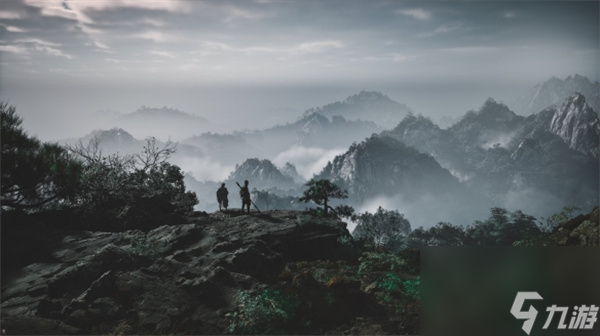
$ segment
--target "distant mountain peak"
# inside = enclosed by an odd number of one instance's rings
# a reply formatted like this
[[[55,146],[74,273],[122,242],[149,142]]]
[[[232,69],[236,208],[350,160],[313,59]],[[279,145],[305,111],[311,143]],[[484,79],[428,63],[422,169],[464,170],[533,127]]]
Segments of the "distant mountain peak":
[[[573,93],[578,92],[587,98],[588,104],[598,113],[600,106],[600,83],[596,82],[591,82],[587,77],[577,74],[565,78],[564,80],[554,76],[542,83],[535,86],[516,99],[511,105],[511,109],[519,113],[528,115],[537,113],[549,107],[557,107],[566,99],[570,97]]]
[[[303,116],[304,117],[317,113],[331,119],[335,116],[342,116],[347,120],[359,120],[372,121],[379,125],[389,127],[397,124],[412,110],[405,105],[395,101],[380,92],[374,91],[362,91],[357,94],[351,95],[344,100],[328,104],[321,107],[308,109]]]
[[[142,106],[135,111],[126,115],[130,117],[134,116],[153,117],[173,117],[180,118],[195,119],[199,120],[206,121],[204,118],[187,113],[175,108],[172,108],[164,106],[160,108],[154,107]]]
[[[362,91],[357,94],[347,97],[344,102],[349,104],[364,105],[375,103],[394,103],[394,101],[387,96],[377,91]]]
[[[519,117],[504,104],[495,100],[492,98],[488,98],[480,108],[478,111],[468,111],[459,122],[452,127],[458,126],[459,124],[472,123],[481,123],[487,125],[494,125],[499,122],[511,122]]]
[[[249,180],[250,188],[255,188],[259,190],[278,189],[291,189],[297,186],[292,177],[289,176],[281,172],[269,159],[248,158],[241,165],[237,165],[234,171],[229,175],[228,181],[241,183],[245,180]]]
[[[481,107],[479,111],[479,115],[488,117],[495,118],[495,121],[512,121],[517,115],[512,111],[505,104],[496,101],[492,98],[488,98]]]

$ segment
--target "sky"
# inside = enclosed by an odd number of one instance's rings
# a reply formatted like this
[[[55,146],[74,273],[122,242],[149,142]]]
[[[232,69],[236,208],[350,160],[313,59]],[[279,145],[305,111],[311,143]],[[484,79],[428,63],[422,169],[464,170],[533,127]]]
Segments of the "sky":
[[[355,1],[351,0],[297,1],[185,1],[119,0],[103,1],[3,0],[0,9],[0,99],[14,105],[29,131],[47,141],[85,135],[97,111],[132,112],[141,106],[170,107],[203,117],[214,123],[217,131],[265,128],[296,119],[304,110],[344,99],[363,90],[382,92],[394,100],[408,105],[414,112],[434,117],[459,116],[469,110],[479,108],[488,97],[507,103],[526,90],[554,76],[561,78],[576,74],[587,76],[592,81],[599,81],[599,1]]]

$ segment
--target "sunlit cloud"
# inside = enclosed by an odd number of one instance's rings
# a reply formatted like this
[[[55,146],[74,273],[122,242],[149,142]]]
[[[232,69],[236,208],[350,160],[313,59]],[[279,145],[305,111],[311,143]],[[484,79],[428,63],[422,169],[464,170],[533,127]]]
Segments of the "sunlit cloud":
[[[17,12],[2,10],[4,11],[0,11],[0,19],[4,19],[8,20],[19,19],[23,18],[23,15]]]
[[[2,25],[8,32],[21,33],[27,32],[29,30],[22,29],[18,27],[6,25]]]
[[[210,41],[206,41],[202,43],[202,48],[208,51],[221,51],[238,52],[248,54],[266,53],[273,54],[284,54],[292,56],[311,54],[317,54],[325,52],[329,50],[342,48],[344,47],[343,43],[336,41],[312,41],[300,43],[289,47],[281,46],[263,46],[241,47],[235,47],[225,43]]]
[[[131,37],[136,38],[153,41],[153,42],[157,43],[161,43],[172,42],[176,41],[179,39],[178,37],[168,33],[161,31],[154,30],[150,30],[140,33],[131,35]]]
[[[327,50],[343,48],[343,44],[338,41],[314,41],[312,42],[307,42],[299,44],[286,51],[292,54],[314,54],[324,52]]]
[[[460,22],[455,22],[457,23],[447,24],[443,24],[438,27],[435,30],[428,32],[417,35],[420,37],[426,38],[441,35],[447,34],[461,30],[466,28],[464,24]]]
[[[41,14],[47,16],[56,16],[68,18],[75,18],[85,23],[91,23],[92,21],[85,13],[91,11],[99,11],[114,10],[122,8],[133,8],[151,10],[160,10],[170,12],[189,12],[191,8],[190,1],[179,1],[175,0],[167,1],[150,1],[128,0],[94,1],[71,1],[67,2],[62,0],[47,0],[43,1],[35,0],[24,0],[27,5],[41,9]]]
[[[25,46],[7,45],[0,45],[0,51],[13,53],[16,54],[20,55],[24,55],[28,53],[28,48],[23,47]]]
[[[165,51],[156,50],[153,50],[149,51],[150,54],[163,57],[172,58],[176,58],[176,57],[173,53]]]
[[[418,20],[427,20],[431,19],[432,15],[431,12],[425,10],[420,8],[416,8],[414,9],[400,10],[395,13],[397,13],[402,15],[411,17]]]
[[[261,11],[254,11],[232,6],[226,6],[221,9],[222,13],[223,11],[224,22],[228,23],[237,22],[240,20],[252,21],[256,21],[273,15],[263,10]]]
[[[2,46],[2,50],[13,53],[23,55],[29,55],[35,51],[42,52],[49,55],[63,57],[70,59],[74,57],[60,50],[61,44],[51,42],[39,39],[31,38],[26,39],[18,39],[14,41],[9,45]]]
[[[392,53],[390,54],[385,54],[378,56],[368,56],[360,58],[351,58],[350,61],[353,62],[360,62],[364,61],[371,62],[388,62],[399,63],[404,62],[411,59],[411,57],[398,53]]]

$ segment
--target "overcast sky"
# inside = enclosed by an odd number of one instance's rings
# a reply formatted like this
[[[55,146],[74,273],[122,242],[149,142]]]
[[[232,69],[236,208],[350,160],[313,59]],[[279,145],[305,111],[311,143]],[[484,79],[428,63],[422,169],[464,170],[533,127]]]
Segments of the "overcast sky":
[[[83,117],[100,110],[128,113],[141,106],[173,107],[230,127],[268,128],[274,121],[293,120],[305,109],[340,100],[361,90],[377,90],[411,107],[415,112],[433,116],[462,114],[481,105],[488,96],[504,101],[553,76],[584,75],[594,81],[599,81],[599,1],[577,2],[519,1],[333,1],[171,1],[125,0],[100,1],[2,0],[0,11],[0,98],[9,101],[26,120],[26,127],[43,138],[54,138],[77,133],[77,125],[66,120],[85,121]]]

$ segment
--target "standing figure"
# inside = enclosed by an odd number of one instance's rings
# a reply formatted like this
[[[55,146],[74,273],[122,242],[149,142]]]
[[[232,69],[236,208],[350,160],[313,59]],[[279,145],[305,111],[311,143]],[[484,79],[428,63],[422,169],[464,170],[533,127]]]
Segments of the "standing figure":
[[[248,210],[248,214],[250,212],[250,208],[251,200],[250,194],[248,186],[249,183],[248,180],[245,180],[244,185],[240,190],[240,195],[242,202],[242,211],[243,213],[246,206]]]
[[[221,187],[218,189],[216,194],[218,203],[219,203],[219,210],[222,211],[222,206],[227,212],[228,204],[228,191],[226,187],[225,188],[225,183],[222,183]]]

